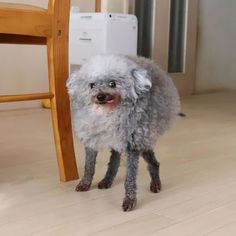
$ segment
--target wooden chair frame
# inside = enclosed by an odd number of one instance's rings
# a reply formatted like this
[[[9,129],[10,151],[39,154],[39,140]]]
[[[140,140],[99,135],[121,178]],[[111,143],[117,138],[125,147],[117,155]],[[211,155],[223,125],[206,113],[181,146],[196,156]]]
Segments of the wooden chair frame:
[[[70,1],[68,0],[49,0],[48,5],[48,9],[44,9],[27,5],[0,3],[0,43],[29,44],[43,44],[47,45],[48,63],[49,87],[49,92],[33,94],[13,95],[4,95],[0,96],[0,102],[9,102],[46,99],[50,99],[54,134],[60,177],[60,181],[67,181],[77,179],[78,175],[74,150],[71,122],[69,98],[68,97],[66,89],[66,81],[68,77],[68,44]]]

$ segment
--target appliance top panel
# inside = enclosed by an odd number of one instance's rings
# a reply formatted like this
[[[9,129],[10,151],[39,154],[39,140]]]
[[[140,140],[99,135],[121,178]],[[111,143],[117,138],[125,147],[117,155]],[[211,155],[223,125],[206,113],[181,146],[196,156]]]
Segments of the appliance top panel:
[[[88,20],[95,21],[99,20],[106,21],[119,21],[128,22],[132,21],[137,22],[137,19],[135,15],[126,14],[116,13],[83,13],[73,12],[72,10],[71,14],[71,18],[75,18],[78,20],[85,20],[90,21]]]

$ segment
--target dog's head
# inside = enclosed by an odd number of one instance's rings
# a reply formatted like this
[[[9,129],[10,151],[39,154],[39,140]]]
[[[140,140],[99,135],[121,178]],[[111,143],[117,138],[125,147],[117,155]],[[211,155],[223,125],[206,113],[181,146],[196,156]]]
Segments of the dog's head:
[[[134,103],[138,99],[146,94],[151,89],[152,85],[151,79],[146,70],[141,68],[132,60],[125,56],[112,55],[96,56],[84,64],[79,71],[72,74],[67,83],[68,91],[73,101],[77,100],[83,103],[84,105],[95,104],[100,107],[114,108],[120,105],[129,103],[130,102]]]

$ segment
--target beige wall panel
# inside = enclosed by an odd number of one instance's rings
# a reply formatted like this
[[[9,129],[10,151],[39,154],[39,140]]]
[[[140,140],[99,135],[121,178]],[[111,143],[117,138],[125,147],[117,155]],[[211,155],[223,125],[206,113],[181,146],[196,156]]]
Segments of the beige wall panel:
[[[228,0],[224,1],[220,0],[200,0],[199,9],[199,19],[198,42],[198,46],[196,90],[200,92],[225,89],[236,89],[236,49],[235,45],[236,41],[235,13],[236,7],[236,0]]]

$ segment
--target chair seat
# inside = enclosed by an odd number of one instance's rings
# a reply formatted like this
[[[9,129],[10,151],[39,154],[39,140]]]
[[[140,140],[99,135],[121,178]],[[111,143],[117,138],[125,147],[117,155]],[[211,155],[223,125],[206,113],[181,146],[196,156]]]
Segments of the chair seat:
[[[7,3],[0,3],[0,33],[7,34],[11,34],[31,36],[46,37],[50,37],[52,30],[52,16],[48,13],[47,9],[42,8],[30,5],[21,4]]]

